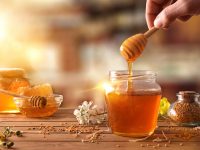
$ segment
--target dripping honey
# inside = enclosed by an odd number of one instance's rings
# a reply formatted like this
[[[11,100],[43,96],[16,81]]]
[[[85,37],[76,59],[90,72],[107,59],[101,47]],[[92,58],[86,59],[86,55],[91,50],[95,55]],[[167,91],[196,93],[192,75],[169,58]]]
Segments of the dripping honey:
[[[128,69],[127,88],[123,89],[114,89],[110,92],[106,94],[106,100],[108,111],[109,120],[109,124],[112,130],[112,132],[118,135],[136,137],[142,137],[150,135],[153,133],[156,127],[160,101],[161,97],[161,92],[160,88],[157,89],[152,91],[151,89],[139,90],[138,92],[137,86],[135,83],[134,77],[134,73],[132,70],[132,62],[128,62]],[[124,82],[123,81],[119,81],[119,84],[121,84],[120,82]],[[124,87],[120,85],[117,87]],[[145,88],[145,82],[143,82]]]
[[[133,63],[131,62],[127,62],[128,66],[128,72],[131,77],[132,74],[132,69]]]
[[[140,74],[140,73],[136,76],[134,76],[133,68],[132,64],[137,57],[139,57],[145,46],[147,41],[147,38],[153,34],[157,29],[153,28],[144,34],[138,34],[128,39],[123,42],[120,48],[121,55],[127,60],[128,66],[128,75],[127,71],[122,73],[122,72],[118,71],[119,77],[117,73],[113,74],[113,79],[111,73],[111,80],[112,86],[106,93],[106,101],[108,110],[109,122],[111,128],[113,133],[124,136],[140,137],[147,136],[153,133],[156,127],[159,107],[161,95],[161,90],[160,86],[156,83],[155,78],[155,74],[151,73],[143,72],[145,74]]]
[[[128,67],[129,78],[128,79],[128,91],[131,91],[133,88],[133,83],[131,79],[131,77],[133,74],[132,70],[133,64],[132,62],[127,61]]]

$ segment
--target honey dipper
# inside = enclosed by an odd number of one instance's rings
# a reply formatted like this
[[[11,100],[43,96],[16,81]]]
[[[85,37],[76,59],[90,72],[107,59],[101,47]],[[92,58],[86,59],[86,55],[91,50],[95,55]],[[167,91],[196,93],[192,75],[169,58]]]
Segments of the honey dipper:
[[[34,96],[28,97],[23,95],[19,95],[12,92],[1,89],[0,88],[0,93],[6,94],[14,97],[24,98],[28,99],[29,103],[30,101],[31,106],[39,108],[44,108],[45,107],[47,103],[47,99],[45,97],[41,96]]]
[[[143,51],[147,43],[148,38],[155,33],[158,29],[159,28],[152,27],[151,29],[147,31],[143,34],[144,33],[140,33],[130,37],[123,42],[120,48],[120,52],[123,57],[129,62],[133,62],[136,58],[140,56],[140,55]]]

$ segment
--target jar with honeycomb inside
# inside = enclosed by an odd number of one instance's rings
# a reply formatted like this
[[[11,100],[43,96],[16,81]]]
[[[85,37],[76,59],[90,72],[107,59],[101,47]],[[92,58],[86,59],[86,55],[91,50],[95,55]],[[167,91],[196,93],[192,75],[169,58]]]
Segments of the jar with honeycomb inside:
[[[144,137],[152,134],[157,126],[157,120],[161,95],[161,88],[156,81],[156,75],[151,71],[137,71],[137,70],[130,73],[127,71],[110,71],[110,81],[108,85],[105,89],[109,125],[113,133],[119,135],[123,136],[138,137]]]
[[[0,89],[1,89],[15,93],[17,93],[19,89],[25,87],[30,86],[30,84],[27,78],[24,70],[20,68],[0,68]],[[16,106],[13,99],[13,96],[5,94],[0,92],[0,113],[18,113],[19,111]]]

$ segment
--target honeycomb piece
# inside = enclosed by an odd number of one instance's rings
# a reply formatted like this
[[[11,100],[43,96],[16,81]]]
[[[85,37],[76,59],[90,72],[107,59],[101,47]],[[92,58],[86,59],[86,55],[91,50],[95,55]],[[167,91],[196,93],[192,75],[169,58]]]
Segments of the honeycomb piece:
[[[20,92],[22,88],[25,88],[30,87],[30,84],[28,80],[24,78],[18,78],[14,80],[10,83],[10,84],[8,88],[8,90],[13,92],[18,93]]]
[[[53,95],[53,90],[50,84],[46,83],[47,84],[42,84],[38,85],[28,88],[21,89],[24,90],[23,93],[23,95],[28,96],[43,96],[45,97]]]

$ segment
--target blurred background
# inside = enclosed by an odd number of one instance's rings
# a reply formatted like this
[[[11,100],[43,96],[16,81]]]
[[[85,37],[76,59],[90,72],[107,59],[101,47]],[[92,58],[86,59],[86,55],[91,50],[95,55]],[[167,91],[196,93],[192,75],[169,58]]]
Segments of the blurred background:
[[[37,84],[46,82],[51,83],[54,89],[55,93],[59,93],[64,95],[65,100],[63,104],[64,107],[73,107],[85,100],[90,100],[94,101],[98,104],[104,104],[104,96],[102,90],[95,87],[108,78],[108,74],[109,70],[114,70],[127,69],[126,61],[122,58],[119,52],[119,48],[123,40],[134,34],[147,31],[147,27],[145,19],[145,6],[146,0],[86,0],[1,0],[0,9],[0,67],[19,67],[25,69],[32,83]],[[200,93],[200,35],[200,28],[199,30],[200,17],[193,17],[189,22],[183,23],[178,21],[171,26],[168,30],[160,31],[151,38],[143,54],[134,63],[134,69],[145,70],[154,70],[158,75],[158,81],[163,90],[163,96],[167,97],[172,101],[176,99],[176,93],[180,90],[194,90]]]

